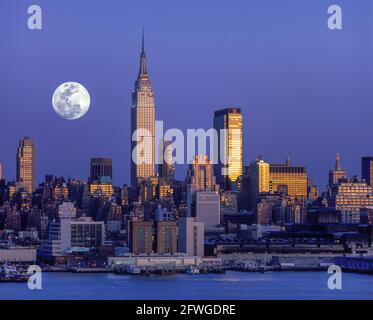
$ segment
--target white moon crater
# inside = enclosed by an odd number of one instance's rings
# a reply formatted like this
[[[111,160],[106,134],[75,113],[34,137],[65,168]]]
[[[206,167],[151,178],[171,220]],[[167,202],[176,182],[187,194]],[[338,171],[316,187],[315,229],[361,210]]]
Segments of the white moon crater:
[[[67,82],[60,85],[55,91],[53,95],[52,102],[55,112],[63,118],[69,120],[76,120],[84,116],[88,112],[90,105],[90,97],[89,93],[86,88],[82,85],[76,82]]]

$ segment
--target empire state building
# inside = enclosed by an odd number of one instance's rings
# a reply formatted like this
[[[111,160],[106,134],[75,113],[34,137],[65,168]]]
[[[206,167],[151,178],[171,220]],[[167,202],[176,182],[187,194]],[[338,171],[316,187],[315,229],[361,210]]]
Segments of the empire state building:
[[[140,67],[139,72],[132,95],[131,122],[131,136],[132,140],[131,151],[131,182],[132,186],[136,186],[139,182],[155,176],[155,117],[154,94],[152,90],[151,82],[147,70],[146,57],[144,49],[144,31],[142,37],[142,49],[140,59]]]

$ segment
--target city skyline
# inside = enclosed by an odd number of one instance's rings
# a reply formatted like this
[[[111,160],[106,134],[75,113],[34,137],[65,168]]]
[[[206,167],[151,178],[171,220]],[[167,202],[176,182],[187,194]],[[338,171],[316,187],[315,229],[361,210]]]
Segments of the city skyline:
[[[360,158],[370,154],[367,122],[372,111],[369,89],[370,70],[363,67],[372,59],[365,55],[363,46],[370,44],[363,40],[371,33],[364,19],[356,20],[366,8],[367,17],[371,8],[342,3],[352,13],[345,19],[351,26],[338,35],[330,34],[321,18],[315,32],[305,22],[292,29],[286,24],[278,28],[289,33],[285,46],[273,41],[276,33],[272,28],[261,29],[258,20],[241,19],[224,31],[220,27],[215,31],[205,26],[200,35],[185,28],[185,19],[175,25],[175,30],[171,31],[162,24],[159,29],[151,18],[145,23],[151,72],[157,98],[157,120],[164,120],[167,127],[194,128],[211,128],[214,111],[234,105],[243,109],[243,165],[249,165],[260,153],[270,163],[278,163],[290,156],[294,163],[307,167],[309,174],[322,191],[327,183],[327,173],[333,166],[333,161],[336,151],[342,155],[343,165],[351,175],[360,175]],[[3,4],[16,14],[11,23],[13,35],[17,35],[20,44],[11,44],[5,51],[6,56],[18,52],[3,69],[11,81],[0,80],[9,94],[1,98],[0,103],[9,107],[4,109],[4,114],[9,120],[4,129],[20,134],[2,140],[1,162],[4,179],[15,180],[14,146],[20,137],[28,135],[34,140],[38,154],[37,181],[41,182],[45,174],[86,179],[89,175],[89,159],[96,157],[108,157],[113,159],[114,183],[120,185],[130,182],[129,157],[129,122],[130,92],[138,64],[138,40],[142,22],[136,21],[137,15],[124,22],[117,14],[113,20],[131,27],[123,31],[109,23],[99,34],[100,38],[109,31],[111,35],[103,44],[111,47],[109,55],[116,62],[99,65],[93,74],[86,69],[99,57],[94,51],[87,55],[88,61],[79,60],[78,65],[64,55],[66,72],[55,66],[60,73],[57,78],[44,70],[44,62],[48,67],[54,59],[44,60],[47,40],[53,41],[52,34],[64,34],[52,21],[38,34],[30,34],[15,22],[20,14],[17,4]],[[50,96],[61,80],[77,80],[86,85],[93,97],[92,107],[84,119],[72,124],[57,118],[50,104]],[[293,1],[287,1],[275,18],[278,23],[283,19],[300,15],[309,22],[324,9],[323,4],[313,4],[304,12],[292,6]],[[320,36],[320,48],[324,51],[323,59],[316,60],[314,50],[305,57],[311,63],[309,67],[299,65],[300,60],[289,59],[303,52],[298,44],[307,45],[304,37],[314,37],[315,33]],[[15,78],[29,79],[35,68],[39,70],[34,92],[28,95],[17,96]],[[294,86],[301,73],[303,78],[316,77],[322,79],[331,71],[340,68],[340,74],[330,82],[314,81]],[[249,4],[237,0],[237,7],[248,9],[247,14],[276,5],[272,0],[260,5],[255,1]],[[103,73],[107,78],[109,72],[124,81],[114,81],[114,89],[108,96],[107,83],[98,81],[96,75]],[[346,132],[340,130],[339,122],[348,120],[359,138],[358,143]],[[226,7],[225,3],[212,9],[211,23],[214,27]],[[77,34],[86,36],[88,48],[92,49],[95,41],[87,35],[87,29],[78,29]],[[226,50],[218,44],[225,32],[232,37]],[[36,40],[35,52],[22,53],[19,46],[27,46]],[[177,178],[182,179],[186,174],[187,166],[177,166]],[[100,125],[99,134],[82,132],[81,127],[93,128]],[[85,6],[79,4],[77,13],[69,12],[69,17],[74,21]],[[241,53],[241,68],[236,68],[232,58]],[[355,70],[346,69],[349,61],[360,61]],[[195,25],[206,13],[207,7],[203,5]],[[98,7],[82,16],[86,19],[97,13]],[[228,9],[229,18],[238,15],[238,9]],[[168,80],[177,71],[179,85]],[[62,4],[41,4],[47,8],[59,8]],[[183,109],[170,119],[171,109]],[[332,103],[326,92],[333,92],[332,97],[338,101]],[[229,93],[236,87],[240,88],[239,95]],[[29,93],[29,88],[20,80],[24,92]],[[114,8],[122,8],[121,3],[114,1]],[[17,67],[17,59],[23,63],[24,69]],[[246,25],[246,29],[237,29],[237,24]],[[193,115],[197,110],[202,114],[197,119]],[[183,37],[173,37],[178,30]],[[14,117],[16,113],[25,115],[18,119]],[[190,14],[191,9],[185,8],[185,15]],[[184,97],[176,105],[176,97]],[[215,79],[224,79],[211,81],[211,71]],[[35,104],[40,106],[30,113]],[[284,144],[277,143],[280,136]],[[286,74],[285,82],[279,79]],[[199,101],[191,98],[198,95]],[[6,44],[11,40],[6,36]],[[193,38],[187,37],[189,31]],[[117,119],[122,119],[120,126]]]

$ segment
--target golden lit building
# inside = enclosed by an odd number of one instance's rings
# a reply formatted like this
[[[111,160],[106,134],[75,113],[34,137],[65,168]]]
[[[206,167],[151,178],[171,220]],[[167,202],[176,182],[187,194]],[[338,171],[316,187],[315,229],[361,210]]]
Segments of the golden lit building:
[[[248,169],[249,181],[250,187],[249,185],[250,194],[249,198],[250,208],[253,210],[256,206],[259,194],[265,192],[269,192],[270,188],[270,165],[266,162],[259,158],[259,159],[251,163]]]
[[[207,155],[197,155],[194,160],[192,164],[189,165],[189,167],[187,179],[187,183],[188,187],[191,192],[198,191],[204,191],[208,190],[213,191],[217,191],[216,179],[214,175],[213,166]]]
[[[32,193],[35,189],[35,150],[33,142],[29,137],[25,137],[19,141],[19,145],[17,151],[17,159],[16,178],[17,184],[22,186],[28,193]]]
[[[276,192],[280,192],[282,190],[287,190],[287,194],[292,197],[296,198],[299,200],[307,200],[307,171],[305,167],[299,166],[293,166],[290,164],[290,160],[287,160],[285,164],[270,164],[269,169],[269,179],[270,191]]]
[[[230,182],[237,182],[238,177],[242,175],[242,116],[241,109],[237,108],[227,108],[215,112],[214,117],[214,129],[217,130],[218,138],[218,148],[219,160],[215,167],[215,175],[219,184],[224,188],[228,188]]]
[[[113,186],[110,177],[102,177],[98,180],[100,181],[95,181],[89,184],[89,191],[92,196],[99,197],[101,196],[109,198],[113,196],[114,192]]]
[[[155,176],[155,117],[154,94],[149,76],[147,71],[146,58],[144,47],[144,33],[142,39],[142,50],[140,60],[140,68],[134,91],[132,95],[131,122],[132,155],[131,164],[131,180],[132,186],[136,186],[139,182]]]

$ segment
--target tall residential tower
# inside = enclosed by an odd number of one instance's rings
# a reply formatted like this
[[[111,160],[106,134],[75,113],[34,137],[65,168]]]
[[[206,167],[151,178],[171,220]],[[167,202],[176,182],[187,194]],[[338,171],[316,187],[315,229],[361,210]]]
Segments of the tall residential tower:
[[[135,88],[132,94],[131,123],[131,133],[132,149],[131,156],[131,182],[132,186],[136,186],[140,182],[155,176],[155,117],[154,94],[149,76],[147,70],[146,57],[144,47],[144,32],[142,35],[142,49],[140,59],[140,67],[138,77],[135,83]]]

